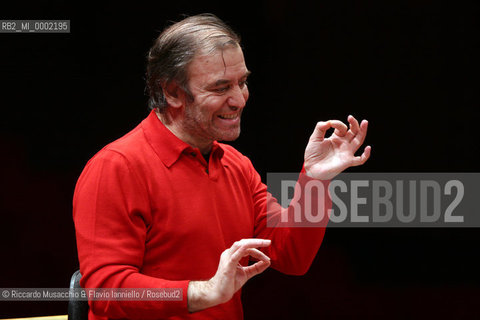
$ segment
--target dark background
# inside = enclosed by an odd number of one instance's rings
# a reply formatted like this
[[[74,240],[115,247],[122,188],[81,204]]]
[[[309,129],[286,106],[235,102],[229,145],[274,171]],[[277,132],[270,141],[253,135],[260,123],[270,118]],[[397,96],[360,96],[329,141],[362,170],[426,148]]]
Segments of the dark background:
[[[263,177],[268,172],[292,172],[301,169],[304,146],[317,120],[344,119],[350,114],[370,121],[367,143],[373,146],[372,156],[366,165],[348,171],[377,172],[477,172],[480,152],[478,47],[479,43],[478,8],[473,2],[405,1],[335,1],[313,4],[299,1],[227,2],[211,3],[176,1],[153,3],[106,1],[93,6],[67,4],[61,1],[22,2],[15,6],[0,4],[0,19],[71,19],[71,34],[0,34],[0,287],[67,287],[71,275],[78,267],[71,203],[75,183],[85,163],[102,147],[130,130],[147,115],[144,81],[145,55],[158,33],[171,20],[179,20],[182,14],[215,13],[241,34],[247,65],[253,72],[249,82],[251,97],[244,113],[242,135],[233,145],[250,158]],[[480,297],[479,229],[411,229],[328,229],[324,242],[310,271],[304,277],[292,277],[270,270],[246,283],[244,294],[245,319],[372,318],[422,319],[426,318],[471,319],[480,315],[478,304]],[[66,314],[66,303],[61,302],[0,303],[0,317]]]

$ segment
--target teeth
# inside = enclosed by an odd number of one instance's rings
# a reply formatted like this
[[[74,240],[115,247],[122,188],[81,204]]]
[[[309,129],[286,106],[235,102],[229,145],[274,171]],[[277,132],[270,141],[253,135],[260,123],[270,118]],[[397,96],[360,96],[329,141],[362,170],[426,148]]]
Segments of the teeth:
[[[233,119],[237,117],[237,114],[232,114],[234,115],[219,115],[220,118],[227,119]]]

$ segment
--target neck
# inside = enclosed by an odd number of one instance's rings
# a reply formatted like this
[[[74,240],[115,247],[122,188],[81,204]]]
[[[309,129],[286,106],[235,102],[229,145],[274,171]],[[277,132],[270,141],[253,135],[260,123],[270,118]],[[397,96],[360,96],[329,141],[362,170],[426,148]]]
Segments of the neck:
[[[156,112],[156,114],[159,119],[175,136],[189,145],[194,148],[198,148],[203,156],[208,156],[211,150],[213,145],[213,141],[200,138],[202,137],[195,137],[187,132],[182,125],[181,121],[174,121],[172,115],[167,112],[163,113]]]

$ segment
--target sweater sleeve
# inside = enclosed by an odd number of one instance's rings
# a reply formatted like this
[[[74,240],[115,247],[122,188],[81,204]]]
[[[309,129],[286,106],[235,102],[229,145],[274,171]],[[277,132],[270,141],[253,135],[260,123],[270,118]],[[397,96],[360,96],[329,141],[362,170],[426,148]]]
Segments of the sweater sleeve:
[[[150,203],[145,185],[141,183],[134,169],[124,156],[114,151],[104,149],[91,159],[80,176],[75,191],[73,203],[73,216],[75,225],[80,269],[82,274],[81,285],[85,289],[98,288],[169,288],[182,289],[182,301],[99,301],[101,300],[89,301],[91,311],[98,316],[112,318],[147,319],[187,314],[187,292],[189,281],[171,281],[148,276],[141,273],[145,247],[146,236],[151,220]]]
[[[302,275],[306,273],[310,267],[322,242],[328,220],[328,211],[331,207],[331,202],[328,192],[329,181],[321,181],[308,177],[303,169],[295,186],[294,197],[287,208],[283,208],[267,190],[267,186],[262,183],[259,175],[250,163],[250,177],[255,216],[255,222],[254,237],[273,240],[271,246],[263,250],[271,259],[273,268],[285,274]],[[319,192],[311,192],[316,188],[310,189],[311,184],[320,185]],[[320,220],[313,222],[309,217],[324,217]]]

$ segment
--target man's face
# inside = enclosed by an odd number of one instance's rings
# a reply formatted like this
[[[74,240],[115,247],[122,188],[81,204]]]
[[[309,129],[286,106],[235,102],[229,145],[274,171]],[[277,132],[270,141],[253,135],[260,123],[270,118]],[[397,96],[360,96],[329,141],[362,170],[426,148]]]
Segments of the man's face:
[[[186,104],[183,125],[185,130],[193,137],[207,141],[219,140],[228,141],[236,140],[240,133],[240,120],[243,109],[249,96],[246,80],[250,71],[246,67],[241,47],[226,47],[223,51],[218,51],[212,55],[195,57],[188,69],[190,91],[194,98],[194,102]]]

